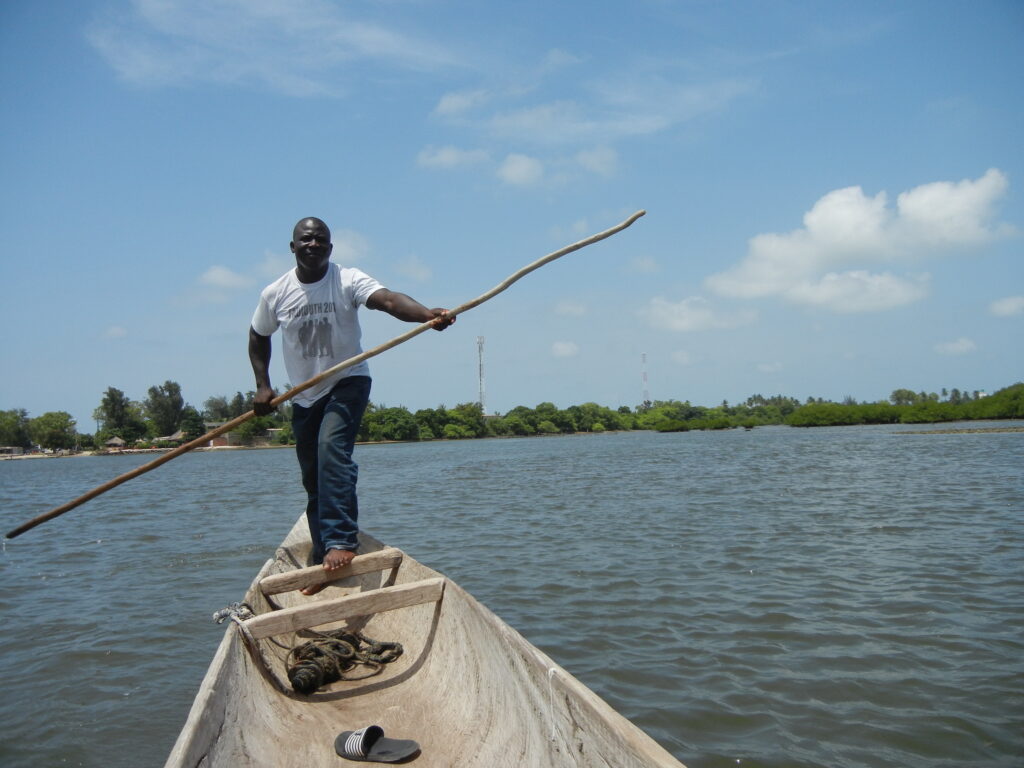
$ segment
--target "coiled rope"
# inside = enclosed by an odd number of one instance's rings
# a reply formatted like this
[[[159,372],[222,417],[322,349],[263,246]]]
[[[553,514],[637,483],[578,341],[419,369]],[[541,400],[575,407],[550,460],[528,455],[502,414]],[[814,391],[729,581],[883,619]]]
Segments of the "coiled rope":
[[[392,662],[401,656],[403,649],[400,643],[378,641],[368,638],[361,633],[336,630],[326,633],[316,633],[320,636],[293,648],[286,659],[287,675],[296,693],[310,694],[322,686],[340,680],[359,680],[378,674],[385,664]],[[357,665],[368,667],[366,674],[350,675],[344,674]]]
[[[362,634],[339,629],[323,633],[308,630],[314,638],[290,649],[285,662],[288,678],[295,692],[304,695],[311,694],[324,685],[341,680],[361,680],[378,674],[385,664],[395,661],[402,655],[404,648],[399,642],[376,641]],[[262,675],[282,693],[290,693],[270,668],[257,642],[252,636],[244,622],[255,615],[248,603],[236,602],[214,613],[212,618],[219,624],[229,619],[236,624],[251,658],[257,665]],[[349,675],[344,674],[358,665],[367,667],[365,674]]]

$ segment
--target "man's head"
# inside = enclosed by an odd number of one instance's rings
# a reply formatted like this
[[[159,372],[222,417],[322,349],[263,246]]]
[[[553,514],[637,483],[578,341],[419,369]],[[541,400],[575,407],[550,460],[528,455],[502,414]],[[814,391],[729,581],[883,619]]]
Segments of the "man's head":
[[[296,258],[297,273],[301,282],[314,282],[322,278],[326,273],[333,248],[330,231],[326,224],[320,219],[313,217],[307,217],[299,221],[294,227],[290,248]]]

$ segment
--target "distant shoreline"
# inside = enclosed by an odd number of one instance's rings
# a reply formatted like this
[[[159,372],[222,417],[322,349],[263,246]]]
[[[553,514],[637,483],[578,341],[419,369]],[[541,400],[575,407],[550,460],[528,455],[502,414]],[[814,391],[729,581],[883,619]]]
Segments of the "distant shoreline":
[[[902,431],[893,434],[906,435],[950,434],[1002,433],[1024,432],[1024,426],[1015,426],[1011,427],[968,428],[952,428],[928,430]]]
[[[111,456],[167,453],[175,448],[141,448],[139,449],[124,449],[113,451],[84,451],[72,453],[36,453],[16,455],[0,455],[0,461],[88,457],[93,456]],[[896,435],[986,434],[993,433],[1024,433],[1024,426],[1010,426],[1005,427],[947,428],[892,432]],[[276,445],[269,444],[248,446],[217,446],[196,448],[189,452],[203,452],[294,448],[294,444]],[[426,441],[372,441],[358,442],[357,445],[375,445],[412,442],[437,442],[434,440]],[[456,441],[475,439],[497,439],[513,437],[549,437],[555,435],[526,435],[522,436],[510,436],[475,438],[462,438]],[[592,434],[578,432],[573,434]]]
[[[123,449],[111,451],[96,451],[90,450],[77,452],[57,453],[36,453],[16,455],[0,455],[0,461],[13,460],[46,459],[90,457],[98,456],[103,457],[112,456],[167,453],[175,448],[140,448],[138,449]],[[247,450],[257,450],[287,448],[293,448],[293,445],[255,445],[251,446],[217,446],[196,448],[189,452],[201,452]]]

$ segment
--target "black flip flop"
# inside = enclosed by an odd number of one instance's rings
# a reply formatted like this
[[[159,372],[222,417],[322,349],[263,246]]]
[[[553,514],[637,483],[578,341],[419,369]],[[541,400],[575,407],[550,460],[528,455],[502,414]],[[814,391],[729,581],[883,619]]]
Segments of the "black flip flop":
[[[351,761],[370,762],[395,763],[410,759],[419,753],[420,748],[417,742],[410,740],[396,739],[384,737],[383,729],[376,725],[370,725],[356,731],[342,731],[335,740],[335,749],[338,755]]]

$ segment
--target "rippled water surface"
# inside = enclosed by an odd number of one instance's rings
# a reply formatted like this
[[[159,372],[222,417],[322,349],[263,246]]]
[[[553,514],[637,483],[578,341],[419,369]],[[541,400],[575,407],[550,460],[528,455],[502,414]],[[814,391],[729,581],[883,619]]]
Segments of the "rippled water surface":
[[[912,435],[900,426],[669,434],[636,433],[360,447],[362,527],[454,579],[690,766],[1021,766],[1024,760],[1024,441],[1022,433]],[[223,631],[209,614],[239,597],[304,506],[294,458],[288,449],[186,455],[6,544],[0,559],[1,764],[5,766],[162,766]],[[144,456],[0,461],[0,517],[4,531],[151,458]]]

